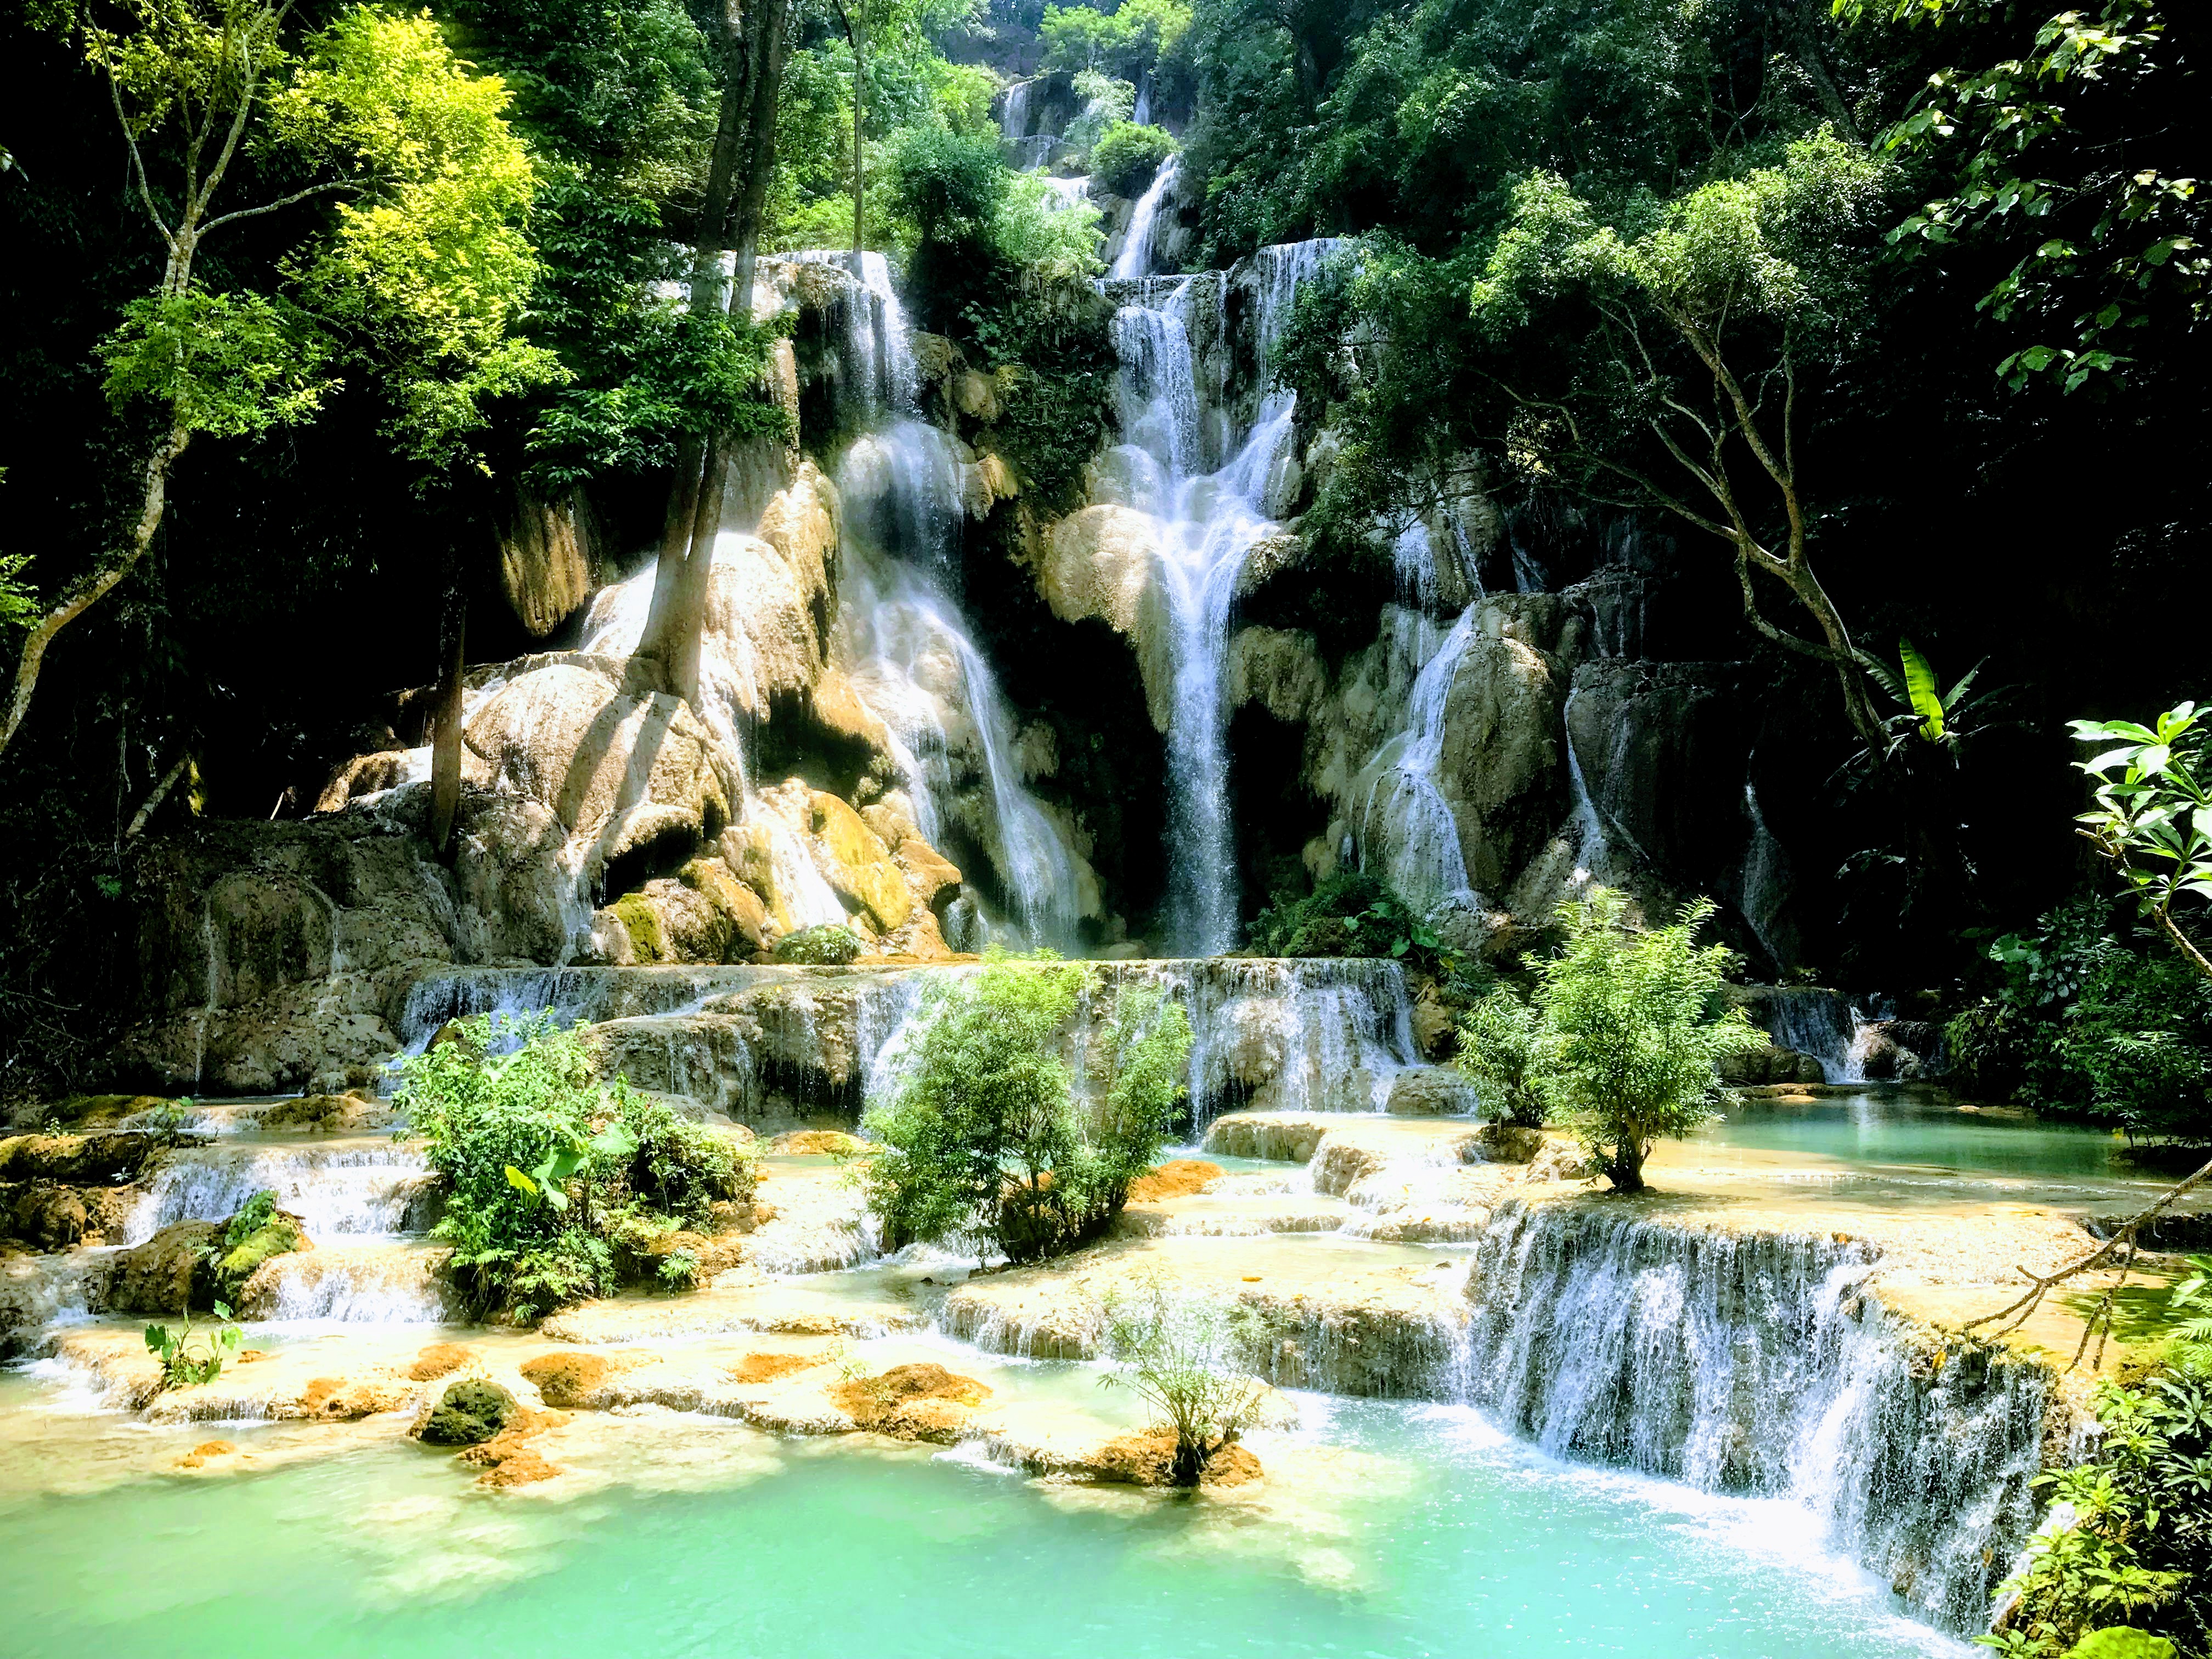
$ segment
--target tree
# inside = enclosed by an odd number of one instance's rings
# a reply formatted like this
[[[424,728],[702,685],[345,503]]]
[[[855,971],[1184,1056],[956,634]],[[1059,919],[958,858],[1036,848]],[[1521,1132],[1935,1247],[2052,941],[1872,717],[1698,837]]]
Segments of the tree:
[[[1490,1121],[1528,1127],[1542,1127],[1547,1106],[1540,1082],[1544,1026],[1536,1008],[1502,985],[1475,1003],[1461,1023],[1456,1066],[1475,1084],[1482,1109]]]
[[[1716,907],[1705,898],[1688,904],[1674,924],[1644,931],[1629,926],[1623,895],[1594,886],[1584,897],[1563,902],[1556,918],[1565,937],[1560,953],[1537,964],[1534,1002],[1538,1034],[1530,1069],[1552,1115],[1574,1133],[1617,1191],[1641,1190],[1642,1167],[1658,1138],[1686,1134],[1707,1120],[1721,1094],[1715,1067],[1722,1057],[1762,1046],[1766,1039],[1721,997],[1732,956],[1724,945],[1697,946],[1695,935]],[[1490,1054],[1475,1063],[1501,1071],[1510,1069],[1525,1036],[1521,1021],[1496,1018]]]
[[[740,9],[733,0],[722,0],[707,14],[708,28],[722,82],[705,194],[695,231],[688,307],[692,313],[719,319],[734,308],[749,324],[755,264],[775,164],[778,103],[789,49],[793,0],[764,0]],[[637,654],[657,661],[669,690],[689,702],[698,701],[702,639],[726,478],[731,464],[730,434],[686,436],[679,446],[651,604]],[[733,259],[729,289],[723,289],[721,259],[726,251]]]
[[[1809,562],[1818,516],[1802,484],[1800,392],[1861,351],[1869,322],[1864,267],[1890,182],[1883,163],[1824,132],[1788,145],[1784,163],[1701,185],[1651,211],[1650,205],[1607,219],[1557,175],[1533,174],[1514,187],[1511,214],[1471,287],[1472,312],[1495,357],[1486,374],[1497,390],[1492,432],[1509,465],[1534,476],[1567,471],[1594,494],[1656,506],[1725,543],[1732,551],[1747,620],[1769,640],[1833,667],[1852,727],[1878,751],[1886,735],[1857,646]],[[1814,640],[1770,622],[1761,609],[1755,576],[1778,581],[1815,625]]]
[[[1112,1017],[1085,1056],[1091,1097],[1079,1103],[1060,1046],[1091,975],[1082,965],[994,956],[973,980],[939,989],[895,1095],[872,1106],[864,1124],[884,1146],[863,1176],[869,1200],[890,1239],[969,1238],[1020,1262],[1038,1261],[1088,1241],[1123,1206],[1130,1182],[1154,1163],[1181,1098],[1192,1034],[1183,1008],[1152,987],[1123,986]]]
[[[1933,74],[1881,141],[1886,149],[1942,167],[1947,187],[1890,233],[1907,254],[1929,257],[1962,244],[2002,250],[2012,266],[1982,297],[1979,307],[1997,323],[2013,325],[2019,341],[1996,367],[2014,390],[2055,380],[2069,393],[2108,374],[2157,374],[2205,323],[2212,258],[2196,163],[2185,146],[2202,100],[2187,51],[2155,0],[2107,0],[2093,13],[2069,9],[2041,20],[2030,43],[1981,69],[1943,68]],[[1881,12],[1898,23],[2010,33],[2016,9],[1979,0],[1837,0],[1836,11],[1856,21]]]
[[[1221,1297],[1201,1292],[1172,1292],[1157,1274],[1140,1282],[1133,1293],[1110,1292],[1100,1304],[1106,1325],[1103,1348],[1115,1367],[1099,1379],[1101,1387],[1127,1389],[1163,1413],[1176,1441],[1170,1476],[1171,1485],[1187,1489],[1200,1485],[1208,1463],[1255,1421],[1266,1403],[1267,1386],[1237,1366],[1241,1350],[1253,1340],[1249,1311]]]
[[[514,332],[537,267],[521,226],[529,197],[530,163],[504,123],[505,88],[454,60],[429,21],[356,7],[306,40],[288,40],[290,0],[130,1],[122,28],[86,30],[88,59],[104,80],[125,143],[134,196],[166,251],[160,283],[132,303],[99,348],[110,404],[131,421],[151,416],[135,518],[119,544],[47,605],[26,637],[0,741],[3,750],[25,717],[51,641],[139,565],[164,519],[171,471],[196,437],[248,437],[313,417],[345,368],[359,368],[395,406],[386,431],[433,475],[474,461],[469,435],[483,423],[485,401],[539,383],[558,369]],[[198,257],[210,234],[241,222],[289,211],[296,224],[313,202],[329,210],[294,241],[276,290],[210,290],[199,281]],[[222,212],[217,197],[252,151],[264,176],[312,180]]]

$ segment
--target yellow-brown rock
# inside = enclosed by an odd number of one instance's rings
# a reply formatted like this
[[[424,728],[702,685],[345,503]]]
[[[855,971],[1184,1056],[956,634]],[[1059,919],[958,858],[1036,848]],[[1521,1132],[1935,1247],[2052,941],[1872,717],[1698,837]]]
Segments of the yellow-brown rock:
[[[903,925],[914,909],[905,878],[880,840],[850,805],[833,795],[817,791],[811,798],[811,830],[829,854],[831,868],[827,873],[832,888],[848,902],[864,908],[881,929],[890,932]]]

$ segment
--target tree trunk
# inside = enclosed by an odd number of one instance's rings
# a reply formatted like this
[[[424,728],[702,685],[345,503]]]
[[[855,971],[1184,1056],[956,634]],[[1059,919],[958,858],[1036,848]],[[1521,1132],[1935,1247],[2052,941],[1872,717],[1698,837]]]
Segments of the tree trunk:
[[[1826,8],[1817,6],[1817,0],[1795,0],[1785,10],[1785,28],[1791,39],[1793,53],[1811,80],[1822,108],[1841,137],[1854,146],[1864,143],[1848,105],[1832,76],[1820,39],[1820,26]]]
[[[760,234],[775,159],[775,125],[781,84],[789,56],[789,0],[763,0],[755,7],[750,21],[757,33],[751,53],[754,69],[748,130],[731,227],[734,263],[732,289],[732,308],[745,307],[748,319]]]
[[[1178,1488],[1194,1488],[1200,1484],[1206,1459],[1206,1451],[1198,1441],[1178,1435],[1170,1474],[1170,1485]]]
[[[458,564],[450,576],[444,598],[439,631],[441,681],[433,732],[431,840],[440,855],[447,852],[457,812],[461,779],[465,647],[466,586]]]
[[[168,472],[191,441],[191,431],[179,422],[157,443],[144,466],[141,514],[120,556],[70,586],[26,637],[15,673],[13,692],[0,733],[0,754],[3,754],[26,717],[41,670],[44,656],[54,637],[130,574],[144,555],[163,518]]]
[[[1640,1145],[1632,1139],[1624,1138],[1615,1143],[1614,1152],[1603,1171],[1615,1191],[1625,1193],[1641,1192],[1645,1185],[1640,1171],[1645,1153]]]

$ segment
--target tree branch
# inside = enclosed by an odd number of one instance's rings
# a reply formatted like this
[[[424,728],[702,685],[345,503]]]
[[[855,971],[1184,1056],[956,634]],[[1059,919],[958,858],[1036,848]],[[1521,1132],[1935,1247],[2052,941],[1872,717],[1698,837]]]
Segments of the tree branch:
[[[353,180],[333,180],[306,188],[259,206],[232,211],[209,221],[200,227],[199,234],[203,238],[216,228],[237,220],[245,219],[274,211],[318,194],[350,187]]]

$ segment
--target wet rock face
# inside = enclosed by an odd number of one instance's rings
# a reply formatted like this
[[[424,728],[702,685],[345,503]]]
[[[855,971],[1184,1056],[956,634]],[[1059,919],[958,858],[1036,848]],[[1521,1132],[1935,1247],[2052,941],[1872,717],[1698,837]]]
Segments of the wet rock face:
[[[145,1243],[121,1252],[114,1260],[105,1304],[117,1312],[175,1316],[204,1298],[200,1294],[207,1255],[220,1231],[215,1222],[184,1221],[162,1230]]]
[[[419,1430],[419,1437],[428,1444],[472,1447],[488,1442],[501,1432],[520,1407],[510,1391],[488,1380],[470,1377],[449,1385]]]
[[[41,1181],[81,1185],[114,1185],[135,1180],[157,1149],[152,1136],[132,1131],[57,1135],[25,1135],[0,1139],[0,1182]]]

